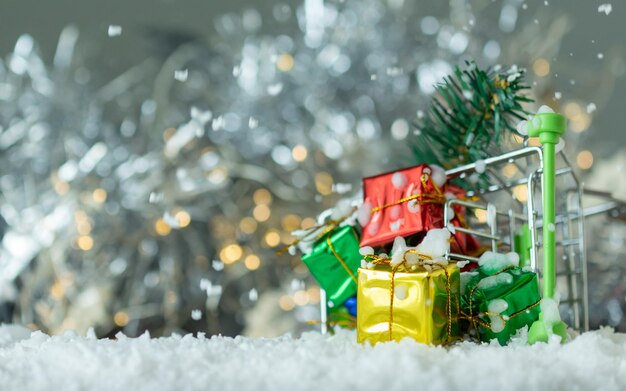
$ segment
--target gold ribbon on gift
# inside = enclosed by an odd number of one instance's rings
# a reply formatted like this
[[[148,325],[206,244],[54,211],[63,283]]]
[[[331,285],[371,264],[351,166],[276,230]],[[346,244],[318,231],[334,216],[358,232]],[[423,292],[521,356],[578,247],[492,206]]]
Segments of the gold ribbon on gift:
[[[296,239],[289,244],[276,251],[276,255],[281,255],[288,250],[291,246],[295,246],[302,241],[309,240],[315,242],[317,241],[334,230],[343,222],[349,217],[351,216],[355,209],[352,209],[352,211],[339,219],[329,219],[322,223],[311,227],[305,230],[306,233],[301,237]],[[345,262],[339,261],[344,265],[345,265]],[[321,230],[318,234],[318,232],[321,228]]]
[[[426,188],[429,182],[435,190],[433,193],[427,193],[417,194],[402,198],[396,201],[386,204],[372,208],[370,212],[372,214],[390,207],[401,204],[406,202],[413,201],[417,204],[439,204],[443,205],[446,201],[446,197],[431,179],[430,175],[423,173],[421,176],[421,181],[424,188]]]
[[[330,236],[329,234],[326,238],[326,242],[328,246],[332,253],[354,282],[356,285],[357,283],[357,279],[353,272],[350,269],[346,263],[337,252],[334,247],[331,240]]]
[[[377,255],[365,255],[365,261],[373,263],[375,265],[382,265],[391,267],[390,300],[388,328],[390,342],[392,340],[393,314],[393,305],[395,293],[395,272],[409,272],[414,270],[418,267],[425,267],[438,268],[444,271],[446,279],[447,309],[447,333],[449,339],[452,332],[452,303],[450,277],[449,273],[444,264],[437,262],[429,255],[421,253],[414,249],[407,249],[403,255],[402,262],[396,265],[391,266],[391,258],[387,257],[381,257]],[[408,254],[413,254],[417,256],[417,262],[409,264],[407,257]]]
[[[469,299],[469,314],[461,313],[460,312],[459,319],[464,319],[470,321],[470,329],[473,329],[477,330],[477,324],[487,329],[492,331],[491,324],[481,319],[481,316],[492,316],[499,317],[503,322],[506,327],[507,321],[537,306],[541,304],[541,299],[510,315],[505,316],[500,313],[484,312],[474,315],[473,312],[473,298],[475,291],[479,288],[477,283],[470,292]],[[514,268],[513,266],[507,266],[491,276],[494,276]]]

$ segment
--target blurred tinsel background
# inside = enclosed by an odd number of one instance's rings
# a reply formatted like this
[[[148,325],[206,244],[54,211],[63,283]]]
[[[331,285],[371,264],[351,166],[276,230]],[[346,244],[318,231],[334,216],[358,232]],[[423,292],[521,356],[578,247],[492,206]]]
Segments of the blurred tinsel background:
[[[482,66],[511,65],[526,68],[530,94],[540,104],[547,104],[569,117],[566,150],[587,185],[626,199],[626,134],[620,129],[625,121],[626,79],[625,9],[619,4],[610,8],[595,2],[498,0],[444,1],[365,0],[233,1],[226,4],[196,1],[28,2],[6,1],[0,13],[0,258],[0,318],[54,333],[93,327],[99,336],[110,336],[121,330],[130,335],[204,331],[214,334],[274,335],[310,329],[319,305],[319,290],[298,258],[275,255],[275,249],[291,241],[290,231],[314,225],[316,215],[346,194],[357,193],[361,177],[416,163],[409,146],[417,141],[413,124],[425,109],[436,82],[465,60],[474,60]],[[587,222],[591,327],[608,324],[626,332],[626,221],[600,215]]]

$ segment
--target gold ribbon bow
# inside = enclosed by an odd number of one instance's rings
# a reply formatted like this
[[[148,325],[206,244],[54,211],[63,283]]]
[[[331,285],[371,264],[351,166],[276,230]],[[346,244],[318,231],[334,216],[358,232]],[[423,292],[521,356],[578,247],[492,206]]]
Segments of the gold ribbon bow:
[[[435,191],[432,193],[427,193],[417,194],[402,198],[396,201],[372,208],[370,212],[372,214],[387,208],[407,202],[413,201],[417,204],[423,205],[424,204],[445,204],[446,200],[445,196],[438,187],[432,180],[430,175],[423,173],[421,176],[421,181],[424,188],[426,188],[429,181]]]

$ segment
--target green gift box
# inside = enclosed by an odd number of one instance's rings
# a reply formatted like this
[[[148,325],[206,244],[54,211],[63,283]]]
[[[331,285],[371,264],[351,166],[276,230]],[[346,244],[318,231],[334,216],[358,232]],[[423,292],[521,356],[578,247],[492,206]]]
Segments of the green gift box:
[[[468,281],[461,301],[462,319],[469,321],[469,327],[477,330],[481,340],[486,342],[496,338],[501,345],[505,345],[520,327],[529,326],[539,318],[541,297],[536,273],[526,271],[518,267],[512,267],[490,275],[478,268],[478,274]]]
[[[358,235],[352,226],[344,226],[333,231],[321,238],[315,243],[311,252],[302,256],[302,260],[307,266],[312,274],[326,293],[329,306],[336,307],[340,305],[348,298],[357,294],[357,271],[360,266],[362,257],[359,252],[360,247]]]

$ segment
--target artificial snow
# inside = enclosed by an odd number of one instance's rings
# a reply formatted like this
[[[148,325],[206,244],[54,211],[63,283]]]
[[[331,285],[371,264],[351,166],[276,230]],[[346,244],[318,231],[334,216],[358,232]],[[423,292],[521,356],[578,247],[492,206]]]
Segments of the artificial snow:
[[[372,206],[370,202],[365,202],[358,208],[357,213],[357,219],[360,225],[363,226],[367,225],[370,219],[371,215]]]
[[[605,15],[609,15],[612,11],[612,4],[610,3],[605,3],[598,6],[598,12],[600,13],[604,13]]]
[[[408,181],[408,180],[407,176],[400,172],[396,172],[392,175],[391,179],[392,185],[397,189],[402,190],[406,185]]]
[[[444,256],[449,251],[450,245],[449,240],[451,235],[447,229],[432,229],[427,232],[425,237],[417,247],[408,247],[404,238],[400,236],[396,237],[393,242],[390,266],[397,266],[406,260],[407,265],[417,265],[421,257],[412,251],[431,257],[433,262],[442,263],[446,263]]]
[[[597,108],[595,104],[595,103],[591,102],[593,103],[589,103],[586,108],[587,113],[591,114],[591,113],[595,112]]]
[[[475,163],[475,168],[476,172],[480,173],[480,174],[484,173],[486,169],[486,165],[485,161],[481,159],[482,160],[477,160]]]
[[[504,272],[495,275],[486,277],[481,279],[478,283],[478,288],[483,289],[483,290],[493,288],[497,286],[506,285],[510,285],[513,281],[513,276],[508,273]]]
[[[108,28],[107,33],[109,37],[113,37],[120,36],[122,33],[122,27],[118,25],[109,25]]]
[[[554,110],[550,107],[546,105],[543,105],[538,109],[537,114],[552,113],[554,113]]]
[[[440,188],[446,183],[447,179],[446,173],[444,169],[440,166],[436,165],[430,165],[431,171],[432,171],[431,176],[432,179],[436,186]]]
[[[517,253],[511,252],[504,254],[490,251],[486,251],[479,259],[479,265],[487,274],[491,274],[496,273],[501,270],[511,266],[515,267],[519,267],[519,256]]]
[[[374,253],[374,251],[373,247],[369,246],[363,246],[365,247],[361,247],[359,250],[360,255],[364,256],[369,255],[373,255]]]
[[[521,120],[517,125],[516,129],[519,134],[525,136],[528,134],[528,122],[525,120]]]
[[[505,324],[505,320],[501,314],[503,312],[508,308],[508,304],[505,300],[501,299],[496,299],[489,302],[488,307],[488,313],[491,330],[495,333],[498,333],[504,330]]]
[[[425,237],[417,247],[417,251],[430,256],[435,259],[440,259],[450,250],[450,244],[449,240],[451,236],[450,231],[444,228],[445,229],[432,229],[428,231]]]
[[[626,334],[619,334],[608,328],[582,334],[562,346],[555,340],[530,346],[518,339],[505,348],[496,342],[479,344],[464,342],[449,348],[425,346],[407,338],[400,342],[380,343],[373,347],[357,344],[354,332],[340,330],[334,337],[314,332],[304,333],[299,339],[288,336],[273,338],[182,336],[151,338],[147,334],[137,338],[127,338],[121,334],[115,339],[98,339],[71,334],[51,337],[40,332],[31,332],[18,326],[0,327],[0,386],[2,390],[212,390],[401,390],[424,389],[441,390],[568,390],[626,390]]]
[[[178,81],[184,82],[187,81],[188,77],[188,69],[183,69],[181,70],[175,70],[174,74],[174,78]]]

